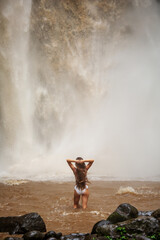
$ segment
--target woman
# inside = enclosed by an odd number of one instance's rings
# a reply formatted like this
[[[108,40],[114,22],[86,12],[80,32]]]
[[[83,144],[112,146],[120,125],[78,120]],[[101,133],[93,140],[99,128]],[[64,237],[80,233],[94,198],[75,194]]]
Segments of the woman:
[[[67,163],[68,163],[71,169],[72,169],[75,176],[76,184],[74,188],[74,207],[75,209],[78,208],[79,204],[80,196],[82,196],[82,205],[83,209],[86,209],[89,195],[88,185],[86,184],[88,181],[87,176],[87,172],[89,168],[90,168],[94,161],[95,160],[83,160],[83,158],[79,157],[77,157],[76,160],[73,160],[67,159]],[[73,164],[71,163],[75,163],[75,167]],[[84,163],[88,163],[87,165]]]

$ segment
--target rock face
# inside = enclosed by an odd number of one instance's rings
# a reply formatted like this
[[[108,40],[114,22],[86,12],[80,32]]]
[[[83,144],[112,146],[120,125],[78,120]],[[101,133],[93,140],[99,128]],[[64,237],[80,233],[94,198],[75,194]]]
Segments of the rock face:
[[[90,35],[96,31],[98,35],[102,34],[104,26],[98,27],[95,23],[98,14],[98,19],[108,24],[114,22],[121,17],[121,15],[130,5],[130,0],[121,0],[113,2],[112,0],[94,1],[86,0],[76,1],[70,0],[66,1],[58,0],[60,1],[50,0],[32,0],[31,27],[31,36],[38,47],[43,53],[43,55],[48,56],[54,69],[57,70],[61,67],[63,69],[68,66],[66,55],[67,57],[69,53],[72,45],[73,52],[76,48],[77,41],[81,40],[86,55],[87,54],[88,46],[90,43]],[[91,7],[89,7],[90,5],[96,9],[97,9],[97,15],[93,12]],[[62,59],[62,54],[63,56],[63,62]],[[113,33],[113,27],[112,30]]]
[[[46,239],[53,237],[51,238],[56,238],[57,235],[55,231],[50,231],[46,233],[44,239],[44,240],[48,240]]]
[[[122,222],[128,220],[132,218],[136,218],[138,215],[138,210],[133,206],[127,203],[122,203],[124,204],[119,205],[117,209],[107,218],[107,221],[111,222],[109,223],[113,223]]]
[[[56,233],[55,231],[50,231],[46,233],[44,237],[44,240],[46,240],[50,238],[53,238],[60,239],[62,235],[62,233],[58,232],[60,233]]]
[[[108,239],[130,239],[143,240],[152,239],[152,238],[157,240],[160,239],[160,226],[159,217],[160,211],[159,209],[155,211],[138,212],[138,210],[133,206],[129,204],[125,203],[124,203],[120,205],[119,205],[117,209],[106,219],[108,220],[103,220],[96,223],[93,228],[91,234],[97,234],[98,239],[105,238],[103,237],[108,237]]]
[[[160,223],[160,209],[155,210],[157,211],[152,212],[151,216],[158,219]]]
[[[91,233],[92,234],[96,234],[96,230],[97,228],[102,226],[105,225],[109,224],[109,222],[105,220],[102,220],[98,222],[93,226]]]
[[[149,236],[159,231],[160,227],[157,219],[154,218],[149,216],[140,216],[136,218],[128,220],[121,223],[105,225],[103,225],[97,228],[97,233],[100,235],[104,236],[109,235],[109,236],[118,238],[119,237],[124,233],[129,236],[131,236],[136,233],[140,234],[144,234],[147,236]]]
[[[11,234],[17,234],[15,233],[21,234],[34,230],[36,230],[42,232],[46,232],[46,227],[44,222],[40,215],[37,213],[30,213],[22,216],[6,217],[0,217],[0,232],[8,232]]]

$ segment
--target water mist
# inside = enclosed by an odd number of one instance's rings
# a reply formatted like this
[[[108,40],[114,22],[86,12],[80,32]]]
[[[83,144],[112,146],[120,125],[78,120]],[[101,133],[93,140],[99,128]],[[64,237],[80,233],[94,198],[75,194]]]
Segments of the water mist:
[[[0,177],[39,179],[62,179],[67,180],[72,174],[65,161],[66,157],[75,159],[78,155],[88,159],[96,159],[90,172],[92,176],[103,178],[128,179],[159,179],[160,164],[159,160],[160,152],[159,148],[160,132],[159,122],[160,118],[159,74],[160,50],[160,31],[158,27],[160,16],[160,7],[156,2],[144,1],[142,5],[137,1],[129,8],[121,14],[121,18],[115,22],[103,20],[100,13],[97,9],[97,2],[92,3],[88,1],[82,2],[92,18],[89,22],[92,26],[92,31],[89,31],[86,40],[81,37],[70,40],[64,29],[63,40],[57,33],[52,39],[47,36],[53,31],[52,25],[48,23],[47,17],[43,15],[43,24],[37,29],[31,28],[31,13],[32,15],[32,24],[35,24],[38,15],[34,16],[33,5],[35,1],[9,1],[3,6],[1,14],[7,22],[6,26],[7,44],[6,49],[0,49],[0,53],[6,60],[9,74],[5,74],[1,80],[1,112],[1,147],[2,151],[1,158],[1,167]],[[48,19],[53,15],[51,7],[41,1],[41,7],[45,4]],[[63,16],[69,23],[69,13],[64,12]],[[57,26],[54,21],[56,31],[60,31],[60,25],[57,20]],[[51,54],[54,49],[58,49],[55,56]],[[47,49],[47,54],[42,54],[43,48]],[[77,27],[71,25],[72,30]],[[41,40],[47,38],[45,43]]]

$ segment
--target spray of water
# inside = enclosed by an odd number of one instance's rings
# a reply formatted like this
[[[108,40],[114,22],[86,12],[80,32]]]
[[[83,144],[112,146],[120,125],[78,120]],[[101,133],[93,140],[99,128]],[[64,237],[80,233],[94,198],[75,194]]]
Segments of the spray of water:
[[[125,12],[121,18],[112,25],[109,21],[103,21],[96,7],[96,3],[85,2],[85,7],[93,17],[92,22],[93,31],[89,32],[89,36],[85,42],[83,38],[79,38],[72,42],[65,38],[66,49],[62,44],[63,49],[56,61],[62,71],[57,71],[50,61],[50,54],[43,56],[37,46],[39,43],[33,41],[33,32],[39,30],[35,28],[31,35],[30,30],[31,1],[16,1],[9,1],[2,7],[2,16],[6,21],[7,48],[4,54],[1,48],[1,56],[5,55],[10,74],[6,74],[1,81],[2,90],[1,101],[1,144],[2,152],[1,159],[2,167],[0,175],[9,177],[38,179],[65,178],[72,175],[65,162],[65,158],[74,158],[78,156],[95,159],[95,163],[91,171],[92,176],[140,179],[160,178],[159,173],[160,165],[159,161],[160,153],[159,146],[160,130],[159,126],[160,116],[159,78],[160,46],[160,32],[158,26],[160,18],[159,5],[154,2],[146,1],[142,5],[136,0],[132,7]],[[51,51],[61,43],[56,34],[50,43],[43,44]],[[5,81],[8,83],[6,88]],[[35,46],[34,50],[31,46]]]

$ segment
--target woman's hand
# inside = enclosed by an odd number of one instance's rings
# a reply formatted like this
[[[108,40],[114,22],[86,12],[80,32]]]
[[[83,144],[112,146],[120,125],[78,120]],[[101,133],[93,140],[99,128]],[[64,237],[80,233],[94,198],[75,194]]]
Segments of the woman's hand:
[[[74,162],[76,162],[76,160],[67,159],[66,161],[69,163]]]

